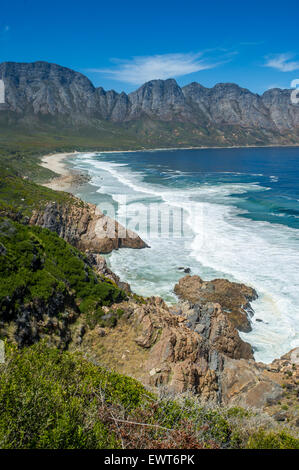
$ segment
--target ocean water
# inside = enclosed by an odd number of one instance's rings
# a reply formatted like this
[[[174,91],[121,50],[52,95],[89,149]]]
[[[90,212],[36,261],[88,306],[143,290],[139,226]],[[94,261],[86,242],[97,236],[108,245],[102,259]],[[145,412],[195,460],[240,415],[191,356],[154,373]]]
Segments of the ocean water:
[[[169,302],[177,300],[172,287],[184,274],[179,267],[191,267],[191,273],[208,280],[218,277],[222,277],[254,287],[260,296],[252,304],[254,312],[251,333],[241,333],[242,338],[253,345],[256,360],[269,362],[299,345],[299,148],[256,148],[234,149],[172,150],[87,154],[80,154],[69,162],[72,167],[87,171],[92,178],[89,184],[79,188],[77,195],[86,200],[97,204],[104,211],[138,233],[152,248],[143,250],[121,249],[107,256],[108,263],[121,279],[130,283],[134,291],[142,295],[159,295]]]

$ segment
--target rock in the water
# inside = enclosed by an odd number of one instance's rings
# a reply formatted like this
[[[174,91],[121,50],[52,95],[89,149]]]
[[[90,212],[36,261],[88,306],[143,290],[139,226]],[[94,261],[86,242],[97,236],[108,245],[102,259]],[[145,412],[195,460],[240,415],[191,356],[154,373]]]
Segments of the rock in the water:
[[[204,281],[198,276],[184,276],[175,286],[174,290],[181,300],[187,300],[192,303],[202,306],[209,302],[219,303],[230,321],[239,331],[248,332],[251,330],[250,322],[246,311],[250,310],[250,301],[257,299],[257,294],[255,290],[242,284],[231,282],[225,279],[216,279],[212,281]]]

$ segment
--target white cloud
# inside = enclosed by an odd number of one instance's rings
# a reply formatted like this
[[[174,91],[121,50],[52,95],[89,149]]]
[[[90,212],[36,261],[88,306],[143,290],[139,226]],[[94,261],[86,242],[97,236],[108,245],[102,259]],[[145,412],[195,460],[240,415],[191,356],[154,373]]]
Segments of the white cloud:
[[[204,59],[202,53],[190,53],[186,54],[178,53],[170,54],[134,57],[130,60],[122,61],[114,58],[113,62],[117,65],[113,68],[103,69],[89,69],[89,71],[98,72],[106,75],[110,78],[119,81],[129,83],[134,85],[138,85],[153,79],[164,79],[182,76],[203,70],[216,67],[221,62],[209,62]]]
[[[271,57],[267,57],[267,61],[264,65],[264,66],[269,67],[271,67],[279,70],[283,72],[291,72],[299,69],[299,61],[294,61],[290,60],[294,57],[294,54],[284,53],[280,54],[277,54]]]
[[[0,29],[0,39],[2,40],[6,39],[9,34],[10,30],[10,26],[8,25],[6,25],[1,28]]]

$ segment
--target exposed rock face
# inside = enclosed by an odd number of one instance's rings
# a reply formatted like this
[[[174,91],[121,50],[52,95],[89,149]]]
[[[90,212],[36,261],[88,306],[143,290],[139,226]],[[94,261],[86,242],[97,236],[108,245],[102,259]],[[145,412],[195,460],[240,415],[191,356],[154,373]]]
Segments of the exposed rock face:
[[[131,105],[129,112],[126,118],[128,120],[138,118],[143,115],[154,118],[169,121],[177,119],[180,120],[192,120],[192,115],[191,110],[187,105],[182,90],[172,78],[167,80],[155,80],[148,82],[129,95],[129,98]]]
[[[136,233],[126,229],[116,221],[106,216],[97,209],[95,205],[82,203],[80,199],[74,198],[74,204],[65,204],[49,203],[40,211],[35,211],[32,215],[29,223],[33,225],[37,225],[55,232],[62,238],[82,251],[90,251],[96,253],[108,253],[115,249],[123,247],[130,248],[143,248],[147,246]]]
[[[224,364],[223,370],[221,374],[221,394],[223,403],[228,404],[235,404],[246,405],[258,408],[266,406],[271,400],[275,402],[283,396],[283,390],[280,384],[273,380],[262,367],[253,361],[247,361],[243,359],[236,361],[231,360],[226,358]]]
[[[287,420],[291,425],[297,426],[298,412],[299,382],[299,348],[295,348],[283,356],[279,359],[275,359],[271,364],[255,363],[252,361],[232,361],[226,360],[224,366],[222,387],[223,397],[226,403],[244,403],[250,406],[263,407],[276,421],[283,421]]]
[[[173,313],[181,314],[186,320],[186,326],[190,329],[200,334],[209,341],[209,344],[218,351],[234,359],[238,359],[242,358],[249,359],[253,359],[253,354],[251,345],[241,339],[236,329],[229,320],[226,313],[224,313],[219,303],[208,302],[202,305],[196,304],[193,305],[188,302],[184,302],[179,304],[172,309]]]
[[[188,391],[199,395],[203,401],[214,401],[220,403],[230,403],[247,404],[251,406],[262,407],[266,405],[268,399],[277,400],[282,396],[282,388],[268,373],[265,365],[256,363],[252,360],[230,358],[218,343],[213,342],[213,333],[208,337],[195,331],[190,330],[187,325],[187,319],[181,315],[174,315],[160,298],[155,297],[150,299],[144,304],[137,304],[132,300],[114,306],[122,309],[124,313],[118,324],[113,330],[105,328],[105,335],[99,335],[96,329],[87,333],[83,340],[82,346],[85,350],[87,346],[98,361],[123,373],[128,373],[139,379],[144,383],[154,387],[165,387],[170,391],[181,393]]]
[[[195,83],[180,88],[174,79],[150,81],[128,95],[123,92],[119,94],[112,90],[106,91],[101,87],[95,88],[88,78],[79,73],[61,66],[44,62],[22,63],[7,62],[0,64],[0,75],[5,85],[5,104],[0,104],[0,112],[9,112],[8,122],[16,120],[29,123],[31,127],[38,126],[42,116],[63,117],[61,122],[78,131],[78,124],[92,128],[95,132],[100,132],[102,121],[113,123],[132,123],[145,118],[145,124],[137,132],[137,138],[145,140],[146,130],[156,133],[155,121],[173,123],[173,139],[178,131],[175,123],[184,123],[183,132],[188,131],[189,142],[192,136],[192,143],[212,145],[214,143],[206,138],[207,133],[212,135],[215,142],[220,145],[228,145],[235,142],[245,145],[256,141],[275,144],[299,142],[299,106],[292,103],[290,98],[291,90],[272,89],[260,96],[234,84],[218,84],[209,89]],[[122,132],[126,131],[123,125]]]
[[[190,391],[201,394],[204,400],[217,400],[218,382],[216,371],[209,367],[209,357],[215,355],[213,362],[217,368],[221,361],[217,352],[210,351],[204,338],[188,329],[185,325],[185,318],[172,314],[161,298],[151,298],[144,304],[137,304],[133,300],[119,304],[114,308],[122,308],[125,312],[118,324],[113,331],[106,329],[106,336],[99,338],[96,331],[88,333],[84,338],[82,346],[91,345],[93,354],[97,354],[97,346],[100,346],[98,359],[103,363],[122,372],[129,373],[148,385],[155,386],[165,386],[168,390],[179,392]]]
[[[178,284],[176,284],[174,290],[180,299],[188,301],[201,307],[205,306],[208,302],[215,302],[219,303],[232,326],[241,331],[247,332],[251,330],[250,322],[248,318],[248,314],[252,314],[252,310],[249,303],[257,298],[257,294],[255,290],[242,284],[231,282],[225,279],[217,279],[210,281],[204,281],[198,276],[191,276],[187,275],[179,280]]]
[[[262,100],[266,108],[269,110],[271,119],[279,129],[292,129],[299,126],[299,119],[298,106],[292,105],[290,98],[291,90],[281,90],[276,88],[266,91],[262,96]]]
[[[269,115],[269,111],[263,101],[262,97],[256,94],[251,93],[249,90],[242,88],[235,84],[227,83],[220,83],[209,89],[195,83],[183,87],[183,93],[188,103],[195,110],[202,112],[208,121],[220,124],[239,125],[247,127],[259,127],[273,129],[275,128],[275,124]]]
[[[111,280],[121,289],[122,289],[128,293],[131,293],[131,288],[129,284],[120,280],[119,276],[116,275],[113,271],[108,268],[107,263],[104,257],[98,254],[90,252],[87,252],[87,258],[89,262],[91,267],[97,272],[97,274],[101,275]]]
[[[250,344],[242,341],[227,314],[216,300],[227,301],[226,294],[236,296],[231,301],[235,309],[256,296],[255,291],[242,285],[219,279],[205,283],[197,276],[185,276],[177,286],[181,295],[189,299],[169,308],[161,298],[153,297],[141,303],[137,303],[133,298],[121,304],[116,304],[113,308],[123,310],[123,315],[114,330],[106,328],[104,334],[99,334],[97,330],[89,331],[83,339],[82,346],[84,350],[88,349],[96,359],[122,373],[130,374],[151,387],[163,387],[170,391],[177,393],[191,392],[199,395],[202,401],[213,401],[221,404],[240,405],[268,409],[269,404],[275,404],[284,397],[282,385],[292,372],[292,379],[296,382],[299,371],[299,352],[296,350],[269,365],[254,362]],[[297,361],[296,370],[293,363]]]
[[[73,113],[76,115],[89,115],[97,113],[97,103],[95,99],[95,89],[90,81],[83,75],[67,68],[45,62],[25,63],[19,63],[7,62],[0,65],[0,73],[5,85],[5,100],[10,110],[20,113],[48,114],[52,115]]]

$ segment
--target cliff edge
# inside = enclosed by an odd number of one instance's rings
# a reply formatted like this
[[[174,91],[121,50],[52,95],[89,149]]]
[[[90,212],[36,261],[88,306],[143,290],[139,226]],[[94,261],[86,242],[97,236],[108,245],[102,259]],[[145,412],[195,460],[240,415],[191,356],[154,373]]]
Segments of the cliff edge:
[[[105,215],[94,205],[89,203],[85,203],[74,196],[72,203],[66,204],[62,204],[55,202],[48,202],[42,210],[36,209],[33,212],[29,222],[32,225],[37,225],[55,232],[62,238],[83,252],[90,251],[99,254],[105,254],[119,248],[131,248],[138,249],[147,247],[147,244],[134,232],[125,228],[116,221]]]

